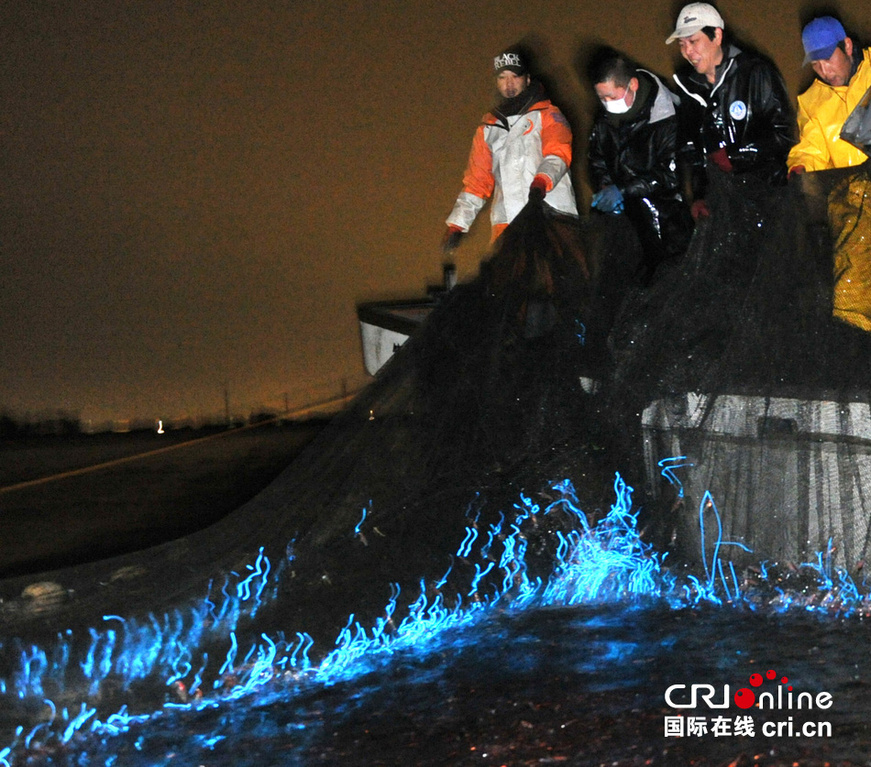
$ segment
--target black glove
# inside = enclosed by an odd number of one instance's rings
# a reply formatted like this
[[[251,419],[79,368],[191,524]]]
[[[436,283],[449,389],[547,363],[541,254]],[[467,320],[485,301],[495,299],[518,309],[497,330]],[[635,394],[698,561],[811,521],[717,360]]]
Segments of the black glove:
[[[459,245],[465,233],[455,226],[449,225],[442,239],[442,250],[444,253],[448,253],[456,249]]]
[[[535,176],[529,190],[529,200],[532,201],[541,202],[547,194],[547,179],[541,174]]]

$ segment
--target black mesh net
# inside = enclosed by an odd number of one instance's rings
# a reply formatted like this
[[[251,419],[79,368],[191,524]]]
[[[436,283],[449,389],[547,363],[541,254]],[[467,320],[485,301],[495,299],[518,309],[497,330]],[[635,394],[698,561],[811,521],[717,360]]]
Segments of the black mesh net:
[[[579,222],[550,215],[542,205],[529,204],[504,234],[476,278],[449,291],[422,327],[379,373],[377,378],[266,491],[218,524],[189,537],[143,552],[32,578],[2,581],[0,665],[6,726],[43,709],[40,694],[80,701],[82,686],[107,709],[136,700],[143,706],[167,694],[166,664],[155,662],[133,682],[118,682],[122,643],[175,632],[214,658],[228,655],[228,632],[208,632],[229,620],[234,641],[278,629],[327,651],[352,614],[367,626],[379,621],[396,590],[441,592],[448,602],[476,575],[456,552],[466,530],[492,528],[523,492],[542,503],[555,498],[554,482],[572,480],[579,505],[593,521],[609,509],[616,471],[635,488],[645,535],[692,566],[718,555],[752,564],[761,558],[800,561],[820,551],[850,569],[859,567],[869,545],[871,443],[869,332],[833,316],[833,302],[852,312],[863,301],[837,288],[862,272],[868,166],[809,175],[799,184],[777,189],[712,171],[711,217],[700,222],[685,258],[661,265],[650,286],[636,284],[642,257],[632,229],[621,217],[599,216]],[[523,530],[531,576],[552,566],[558,530],[571,530],[576,520],[553,513],[544,530],[533,525]],[[34,693],[28,675],[66,659],[89,658],[92,665],[107,664],[96,686],[82,661],[49,691]],[[257,611],[225,598],[257,588]],[[849,268],[835,275],[832,230],[837,251],[852,254]],[[217,685],[226,668],[208,671]]]
[[[871,336],[860,324],[867,316],[868,223],[860,190],[868,191],[868,165],[858,169],[808,174],[786,189],[771,189],[749,177],[730,177],[711,170],[713,215],[699,225],[686,258],[663,273],[649,291],[624,304],[612,335],[615,361],[612,395],[617,410],[629,399],[640,407],[650,497],[663,499],[660,460],[683,457],[687,470],[683,487],[668,482],[664,495],[675,503],[658,508],[658,519],[686,560],[710,559],[719,541],[744,543],[752,552],[736,547],[717,548],[719,555],[747,563],[763,559],[798,563],[823,552],[831,564],[860,569],[869,547],[869,507],[863,489],[867,484],[869,438],[868,381]]]
[[[446,605],[465,599],[477,571],[456,552],[469,526],[484,530],[511,512],[521,492],[548,492],[547,481],[568,478],[590,489],[582,504],[593,512],[613,498],[602,444],[594,433],[594,401],[578,374],[590,364],[587,324],[593,302],[578,222],[549,216],[540,204],[523,210],[477,278],[448,292],[417,334],[384,367],[374,382],[343,411],[267,490],[222,521],[198,533],[143,552],[28,578],[0,582],[4,641],[0,649],[0,679],[8,680],[0,696],[7,702],[0,724],[11,727],[27,716],[45,717],[44,696],[58,704],[99,699],[100,710],[147,710],[177,692],[169,686],[182,647],[195,658],[211,657],[201,689],[237,683],[221,660],[267,633],[285,635],[284,658],[296,657],[293,642],[314,661],[329,653],[352,615],[361,626],[377,625],[394,595],[403,594],[392,620],[400,621],[421,589],[428,600],[440,593]],[[557,529],[572,530],[578,519],[553,513],[546,530],[524,530],[529,575],[546,577],[553,567]],[[492,573],[488,588],[499,584],[505,574]],[[197,669],[182,677],[189,685]]]

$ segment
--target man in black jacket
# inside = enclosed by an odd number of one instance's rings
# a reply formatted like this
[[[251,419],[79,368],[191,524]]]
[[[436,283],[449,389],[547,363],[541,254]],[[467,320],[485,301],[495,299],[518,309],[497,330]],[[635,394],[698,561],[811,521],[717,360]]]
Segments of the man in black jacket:
[[[709,3],[691,3],[680,11],[674,31],[665,43],[679,40],[680,53],[689,64],[674,75],[681,99],[677,153],[679,162],[690,169],[693,200],[692,211],[695,218],[709,214],[705,200],[706,166],[714,166],[725,173],[753,174],[772,184],[783,184],[786,179],[786,156],[794,141],[795,118],[782,77],[774,65],[760,55],[743,51],[724,40],[724,22],[718,11]]]
[[[590,62],[588,74],[602,107],[594,123],[588,146],[590,181],[595,192],[592,208],[603,213],[625,213],[634,227],[642,247],[644,259],[642,280],[649,281],[658,265],[666,258],[681,256],[685,251],[693,228],[688,207],[680,193],[676,174],[675,153],[677,129],[676,98],[655,75],[639,67],[617,51],[607,48],[598,52]]]

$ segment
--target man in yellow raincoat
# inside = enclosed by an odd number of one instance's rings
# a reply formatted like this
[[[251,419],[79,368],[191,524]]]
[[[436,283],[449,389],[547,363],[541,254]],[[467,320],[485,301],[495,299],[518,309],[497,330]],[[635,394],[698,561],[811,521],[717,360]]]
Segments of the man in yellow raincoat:
[[[841,23],[832,17],[825,16],[814,19],[803,29],[802,38],[806,55],[804,63],[810,63],[817,77],[811,86],[798,97],[798,125],[800,133],[799,141],[789,152],[787,163],[790,173],[821,170],[861,165],[869,158],[862,150],[838,137],[846,119],[871,85],[871,47],[861,51],[846,33]]]
[[[829,195],[828,214],[833,241],[834,280],[833,316],[865,331],[871,332],[871,217],[863,214],[865,201],[871,194],[870,164],[860,167],[870,159],[865,150],[839,137],[844,123],[871,87],[871,47],[862,51],[846,33],[841,23],[830,15],[813,19],[805,26],[802,35],[806,63],[811,63],[817,79],[798,99],[799,142],[790,151],[787,161],[790,175],[830,169],[856,167],[857,171],[837,183]]]

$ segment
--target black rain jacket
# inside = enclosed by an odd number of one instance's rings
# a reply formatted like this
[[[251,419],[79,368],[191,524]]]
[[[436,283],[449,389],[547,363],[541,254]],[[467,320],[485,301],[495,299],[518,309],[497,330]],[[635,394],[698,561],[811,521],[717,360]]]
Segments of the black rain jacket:
[[[677,136],[676,97],[657,77],[641,69],[637,77],[645,79],[647,96],[637,110],[631,110],[623,115],[612,115],[602,110],[595,121],[588,145],[590,179],[594,192],[608,185],[616,185],[623,194],[626,212],[638,233],[647,261],[656,263],[666,256],[682,256],[693,228],[687,205],[680,192],[677,178],[675,153]]]
[[[682,99],[679,113],[678,162],[690,168],[694,198],[703,198],[706,185],[705,163],[707,155],[724,147],[735,173],[752,173],[772,184],[783,184],[786,179],[786,157],[793,144],[796,121],[789,97],[781,75],[773,64],[758,54],[742,51],[732,44],[717,69],[715,83],[711,84],[688,65],[673,76]]]

